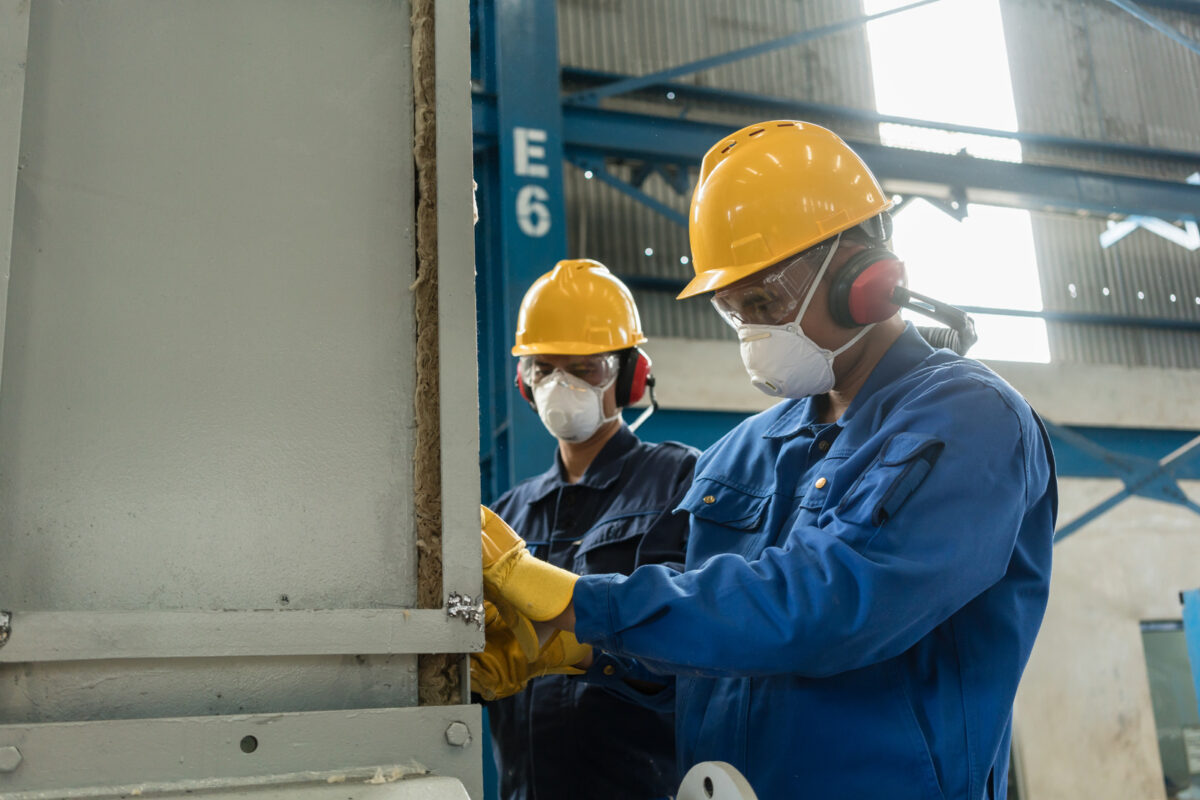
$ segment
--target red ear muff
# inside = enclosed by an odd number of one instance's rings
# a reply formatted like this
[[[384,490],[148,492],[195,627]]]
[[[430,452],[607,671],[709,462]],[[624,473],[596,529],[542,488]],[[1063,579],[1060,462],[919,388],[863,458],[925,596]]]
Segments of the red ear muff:
[[[831,314],[835,322],[844,327],[857,327],[882,321],[892,316],[899,306],[894,297],[895,288],[904,284],[904,273],[903,264],[894,253],[882,248],[870,248],[854,255],[835,276],[829,298]]]
[[[515,377],[515,383],[522,398],[528,402],[532,408],[536,409],[535,401],[529,387],[523,380],[520,374],[520,369],[518,365],[517,373]]]
[[[648,356],[638,348],[634,347],[623,351],[619,355],[618,373],[615,390],[616,404],[620,407],[626,407],[637,403],[644,395],[648,382],[652,380],[651,373],[652,362]]]

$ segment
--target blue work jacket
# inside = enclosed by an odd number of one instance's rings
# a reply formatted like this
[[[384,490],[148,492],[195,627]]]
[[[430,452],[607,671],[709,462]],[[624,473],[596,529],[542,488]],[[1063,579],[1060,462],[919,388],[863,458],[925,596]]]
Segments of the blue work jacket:
[[[576,635],[611,654],[599,658],[587,677],[637,700],[618,678],[647,669],[674,676],[679,770],[704,760],[723,760],[742,770],[762,800],[887,798],[891,800],[1004,798],[1006,788],[1013,698],[1046,607],[1057,496],[1050,444],[1041,422],[1017,392],[979,363],[928,346],[910,325],[876,367],[843,416],[833,424],[819,423],[814,400],[785,401],[745,421],[701,456],[693,485],[679,506],[692,520],[685,572],[650,565],[625,576],[584,576],[575,588]]]
[[[517,486],[491,505],[495,512],[525,538],[532,554],[579,574],[629,573],[642,564],[666,564],[682,569],[688,528],[686,517],[672,514],[690,485],[698,450],[677,443],[645,444],[623,425],[597,456],[578,483],[566,483],[559,457],[548,471]],[[677,786],[673,716],[630,703],[594,685],[564,676],[535,678],[524,692],[488,705],[502,799],[507,800],[601,799],[648,800],[673,794]]]

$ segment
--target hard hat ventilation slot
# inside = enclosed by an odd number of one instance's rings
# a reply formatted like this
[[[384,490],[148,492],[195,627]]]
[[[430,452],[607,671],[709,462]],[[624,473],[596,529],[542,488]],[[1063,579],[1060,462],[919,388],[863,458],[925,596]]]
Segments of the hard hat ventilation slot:
[[[765,128],[759,128],[750,132],[749,135],[751,137],[759,136],[765,133]]]
[[[720,151],[722,154],[726,154],[736,146],[737,141],[732,141],[727,144],[725,148]]]

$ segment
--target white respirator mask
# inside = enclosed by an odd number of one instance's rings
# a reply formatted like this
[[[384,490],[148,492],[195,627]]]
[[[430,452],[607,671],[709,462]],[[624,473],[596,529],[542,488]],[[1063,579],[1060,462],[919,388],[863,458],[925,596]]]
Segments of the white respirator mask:
[[[549,432],[558,439],[569,442],[585,441],[593,436],[600,427],[621,417],[619,410],[614,415],[606,417],[603,412],[604,396],[607,390],[615,381],[615,376],[602,386],[594,386],[588,382],[557,368],[552,374],[533,385],[532,392],[538,415]]]
[[[840,233],[826,255],[793,321],[783,324],[750,324],[739,321],[735,326],[740,344],[740,354],[752,385],[769,396],[799,399],[828,392],[835,386],[834,359],[853,345],[867,333],[873,325],[866,326],[844,345],[833,351],[820,347],[803,332],[800,323],[840,242]]]

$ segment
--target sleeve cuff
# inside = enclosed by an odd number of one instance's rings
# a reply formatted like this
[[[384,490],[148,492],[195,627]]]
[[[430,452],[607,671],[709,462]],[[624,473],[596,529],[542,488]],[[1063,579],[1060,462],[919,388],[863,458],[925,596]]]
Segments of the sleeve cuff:
[[[675,701],[675,681],[673,677],[661,676],[647,670],[635,660],[621,658],[605,652],[596,651],[596,656],[590,668],[577,679],[601,688],[626,701],[659,713],[673,713]],[[653,693],[645,693],[627,684],[626,679],[631,679],[663,684],[663,689]]]
[[[573,603],[575,618],[574,634],[578,640],[604,650],[620,651],[619,638],[614,629],[610,596],[611,587],[615,582],[625,579],[620,575],[586,575],[580,577],[574,586]]]

